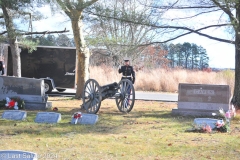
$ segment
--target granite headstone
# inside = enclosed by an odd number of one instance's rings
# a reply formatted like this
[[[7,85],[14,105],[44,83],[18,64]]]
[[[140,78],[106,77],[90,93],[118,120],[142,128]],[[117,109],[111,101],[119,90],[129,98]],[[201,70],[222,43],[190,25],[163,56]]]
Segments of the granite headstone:
[[[14,120],[23,120],[27,117],[27,113],[26,111],[12,110],[7,110],[3,112],[2,117],[3,119]]]
[[[195,118],[194,120],[194,124],[199,127],[203,127],[207,125],[209,125],[212,129],[216,127],[217,120],[218,122],[219,120],[218,119],[206,118]]]
[[[29,78],[20,77],[0,76],[0,100],[6,99],[6,97],[12,98],[13,97],[19,97],[19,98],[24,100],[25,104],[25,109],[36,110],[45,110],[46,108],[47,99],[47,95],[45,95],[44,85],[44,81],[39,79]]]
[[[35,121],[37,123],[58,123],[61,119],[61,115],[60,113],[52,112],[38,112],[36,116]]]
[[[78,118],[76,123],[76,119],[73,117],[71,121],[72,124],[78,124],[91,125],[95,124],[98,120],[98,115],[94,114],[81,113],[81,118]]]
[[[37,154],[32,152],[25,151],[15,150],[0,150],[0,160],[35,160],[39,159],[37,158]]]
[[[228,85],[219,85],[197,84],[190,84],[180,83],[179,86],[178,93],[179,91],[178,98],[178,108],[172,110],[172,114],[180,115],[205,116],[212,116],[212,113],[219,113],[219,109],[221,108],[225,111],[229,110],[230,104],[230,89]]]

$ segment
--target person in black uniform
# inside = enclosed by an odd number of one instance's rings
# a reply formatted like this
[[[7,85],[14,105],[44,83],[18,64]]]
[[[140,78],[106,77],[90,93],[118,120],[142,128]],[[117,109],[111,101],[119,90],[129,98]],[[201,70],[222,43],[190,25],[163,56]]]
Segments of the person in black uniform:
[[[122,78],[120,79],[129,79],[134,85],[135,79],[135,72],[132,66],[130,66],[130,63],[128,58],[125,58],[124,61],[125,65],[123,66],[119,66],[118,71],[120,73],[122,73]],[[130,86],[128,86],[127,91],[128,95],[128,99],[124,102],[124,107],[127,108],[128,108],[128,107],[130,104],[129,99],[131,94],[131,90]]]
[[[125,58],[124,61],[125,65],[123,66],[120,65],[118,69],[118,72],[121,73],[122,73],[122,79],[129,79],[134,85],[135,81],[135,72],[132,66],[130,66],[130,63],[128,58]]]

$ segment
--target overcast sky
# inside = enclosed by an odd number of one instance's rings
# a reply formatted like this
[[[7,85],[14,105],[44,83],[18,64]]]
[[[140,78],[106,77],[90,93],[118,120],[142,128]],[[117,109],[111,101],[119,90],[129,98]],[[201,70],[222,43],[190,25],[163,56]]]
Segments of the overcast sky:
[[[185,36],[171,42],[175,44],[178,43],[183,43],[185,42],[194,43],[205,48],[210,59],[209,58],[209,63],[210,67],[219,68],[235,68],[235,49],[234,45],[216,41],[194,34],[192,34]],[[62,14],[56,14],[53,16],[51,16],[51,12],[49,6],[48,8],[47,6],[42,9],[46,15],[48,15],[49,18],[36,22],[33,23],[33,27],[38,31],[43,31],[47,30],[51,31],[56,30],[62,30],[65,28],[69,30],[71,30],[71,24],[67,17]],[[207,24],[213,24],[214,19],[215,20],[219,20],[219,14],[208,14],[208,16],[206,17],[201,17],[197,19],[194,20],[196,21],[186,21],[178,22],[178,24],[183,25],[191,23],[194,27],[196,29]],[[208,33],[214,36],[231,39],[233,36],[231,35],[223,29],[209,29],[204,32],[204,33]],[[180,13],[177,11],[173,11],[172,12],[168,12],[168,14],[164,16],[170,18],[183,17],[185,13]],[[68,34],[72,36],[72,31],[68,33]]]

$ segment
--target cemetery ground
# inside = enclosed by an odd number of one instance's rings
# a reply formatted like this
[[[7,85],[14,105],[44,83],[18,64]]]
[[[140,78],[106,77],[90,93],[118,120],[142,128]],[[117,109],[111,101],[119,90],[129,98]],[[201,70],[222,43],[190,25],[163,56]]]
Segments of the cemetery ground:
[[[188,160],[203,159],[215,159],[219,160],[224,159],[239,159],[240,155],[240,115],[238,114],[231,122],[231,131],[228,133],[206,133],[186,132],[187,129],[192,128],[194,117],[189,117],[175,116],[171,115],[171,109],[177,107],[177,103],[150,101],[143,101],[137,100],[132,111],[128,114],[119,112],[115,103],[115,99],[108,99],[103,101],[99,113],[98,111],[99,119],[95,125],[74,125],[70,123],[73,113],[79,111],[82,101],[65,97],[50,97],[48,100],[52,102],[52,107],[58,107],[58,113],[61,113],[62,119],[58,124],[40,124],[33,122],[38,111],[27,111],[27,116],[26,120],[20,121],[13,121],[0,119],[0,150],[23,150],[37,153],[40,160],[43,159],[49,160],[53,159],[64,160],[68,160],[84,159],[88,160],[123,159],[145,160],[180,159]],[[0,110],[2,115],[3,110]]]

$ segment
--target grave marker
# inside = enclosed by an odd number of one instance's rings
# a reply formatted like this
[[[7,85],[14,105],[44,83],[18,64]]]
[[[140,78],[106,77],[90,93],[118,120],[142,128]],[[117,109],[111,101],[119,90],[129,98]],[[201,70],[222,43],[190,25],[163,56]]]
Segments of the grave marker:
[[[207,125],[209,125],[212,129],[216,127],[216,122],[217,124],[218,119],[206,118],[195,118],[194,120],[194,124],[198,126],[199,127],[203,127]]]
[[[98,115],[94,114],[91,114],[81,113],[81,118],[77,119],[77,120],[77,124],[91,125],[95,124],[98,120]],[[76,119],[72,118],[72,119],[71,123],[74,124],[76,124],[75,119],[76,121]]]
[[[60,113],[50,112],[38,112],[36,117],[35,120],[36,123],[58,123],[61,119],[61,115]]]
[[[24,120],[27,116],[27,112],[26,111],[12,110],[8,110],[3,112],[2,117],[3,119],[14,120]]]
[[[47,105],[47,95],[45,95],[44,85],[44,81],[40,79],[28,78],[20,77],[0,76],[0,101],[4,99],[6,99],[6,97],[12,98],[13,97],[18,97],[25,101],[25,109],[38,110],[45,110]]]
[[[219,85],[197,84],[187,84],[181,83],[180,82],[178,92],[179,90],[178,99],[178,107],[179,108],[171,110],[173,114],[182,115],[203,116],[212,116],[212,113],[219,113],[219,109],[221,108],[225,111],[229,110],[230,100],[230,89],[228,85]]]

